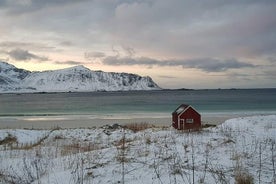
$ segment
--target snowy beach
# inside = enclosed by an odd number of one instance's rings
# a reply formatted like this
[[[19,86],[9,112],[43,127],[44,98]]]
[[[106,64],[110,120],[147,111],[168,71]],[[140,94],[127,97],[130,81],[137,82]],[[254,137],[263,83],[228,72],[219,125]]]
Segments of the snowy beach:
[[[100,128],[78,129],[52,129],[46,130],[8,129],[0,129],[0,183],[30,183],[35,184],[58,183],[62,184],[75,183],[180,183],[234,183],[241,180],[257,183],[275,183],[275,167],[276,115],[244,117],[231,119],[215,127],[205,128],[198,132],[181,132],[170,128],[148,128],[137,130],[130,126],[124,129],[119,126],[105,126]]]
[[[146,123],[151,124],[157,126],[164,126],[169,127],[171,124],[171,118],[169,113],[165,115],[163,114],[155,117],[151,117],[144,115],[140,115],[140,117],[137,115],[133,117],[124,116],[120,116],[98,117],[87,115],[75,115],[53,116],[28,116],[0,117],[0,129],[9,128],[26,128],[31,129],[29,128],[38,129],[50,129],[58,127],[65,128],[85,128],[100,127],[104,125],[120,124],[125,125],[123,124],[136,123]],[[224,114],[218,115],[210,114],[206,114],[202,116],[202,122],[206,124],[211,124],[215,125],[223,123],[225,120],[241,116],[237,114]]]

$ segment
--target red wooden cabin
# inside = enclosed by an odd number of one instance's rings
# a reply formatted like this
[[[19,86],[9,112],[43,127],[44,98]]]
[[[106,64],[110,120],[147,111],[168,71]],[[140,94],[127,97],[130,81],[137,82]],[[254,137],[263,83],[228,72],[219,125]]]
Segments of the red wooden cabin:
[[[201,125],[201,116],[192,106],[184,104],[181,104],[172,114],[172,125],[175,129],[182,130],[189,130],[191,129],[196,130],[200,129]]]

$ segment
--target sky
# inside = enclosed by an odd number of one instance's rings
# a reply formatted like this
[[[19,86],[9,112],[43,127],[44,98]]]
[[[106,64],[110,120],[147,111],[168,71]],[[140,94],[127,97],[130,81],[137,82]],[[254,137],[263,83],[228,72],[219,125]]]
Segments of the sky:
[[[134,73],[144,76],[150,76],[161,88],[191,88],[195,89],[210,88],[265,88],[276,87],[276,0],[270,0],[166,0],[0,0],[0,60],[31,71],[40,71],[58,69],[79,65],[83,65],[92,70],[100,70],[108,72],[121,72]]]

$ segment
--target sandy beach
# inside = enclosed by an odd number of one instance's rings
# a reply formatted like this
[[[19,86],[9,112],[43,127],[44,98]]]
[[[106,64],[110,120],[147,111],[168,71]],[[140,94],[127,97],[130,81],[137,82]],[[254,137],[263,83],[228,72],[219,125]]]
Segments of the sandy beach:
[[[64,116],[23,116],[15,117],[0,117],[0,129],[10,128],[15,129],[15,128],[42,129],[49,129],[58,127],[65,128],[85,128],[98,127],[109,124],[109,125],[113,124],[117,124],[140,123],[147,123],[152,124],[158,126],[171,126],[171,116],[157,117],[118,117],[98,118],[93,116],[85,115],[66,115]],[[202,123],[214,124],[215,125],[223,123],[225,120],[241,116],[240,115],[230,114],[232,115],[227,114],[223,114],[217,115],[208,114],[206,115],[202,115]]]

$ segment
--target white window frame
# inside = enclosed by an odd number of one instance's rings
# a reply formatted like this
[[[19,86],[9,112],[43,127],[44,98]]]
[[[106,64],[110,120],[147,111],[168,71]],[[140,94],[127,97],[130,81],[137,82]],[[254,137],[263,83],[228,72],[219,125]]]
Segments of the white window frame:
[[[190,124],[194,123],[194,119],[192,118],[188,118],[185,120],[187,121],[185,122]]]

